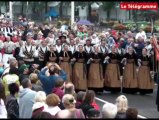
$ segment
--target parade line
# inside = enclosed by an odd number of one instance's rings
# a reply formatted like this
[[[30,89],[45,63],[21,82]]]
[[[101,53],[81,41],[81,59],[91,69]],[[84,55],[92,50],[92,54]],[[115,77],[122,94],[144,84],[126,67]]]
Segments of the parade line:
[[[95,99],[101,102],[106,103],[110,103],[97,97],[95,97]],[[138,118],[144,119],[148,119],[147,118],[141,115],[138,115]]]

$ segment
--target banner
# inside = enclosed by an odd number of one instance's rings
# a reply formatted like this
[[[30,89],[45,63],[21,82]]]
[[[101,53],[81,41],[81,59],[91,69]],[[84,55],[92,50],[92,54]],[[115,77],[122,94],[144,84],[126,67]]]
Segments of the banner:
[[[158,46],[156,38],[153,37],[152,39],[154,46],[154,48],[156,56],[156,60],[159,61],[159,47],[158,49],[157,44]]]

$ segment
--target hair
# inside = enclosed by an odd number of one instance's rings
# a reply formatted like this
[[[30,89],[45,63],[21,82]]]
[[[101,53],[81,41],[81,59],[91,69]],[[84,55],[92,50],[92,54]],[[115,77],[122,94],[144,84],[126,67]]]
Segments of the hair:
[[[5,93],[5,89],[4,85],[0,82],[0,99],[3,99],[5,101],[6,98]]]
[[[80,91],[77,93],[77,99],[75,100],[82,102],[83,102],[84,98],[84,97],[86,94],[86,92]]]
[[[90,103],[90,105],[93,101],[95,97],[95,92],[92,90],[87,90],[86,93],[84,100],[84,102]]]
[[[105,105],[104,103],[102,110],[102,114],[103,118],[115,118],[117,114],[117,106],[111,103],[106,103]]]
[[[50,113],[42,111],[43,112],[39,112],[39,113],[32,116],[32,119],[40,119],[44,118],[45,119],[49,118],[53,118],[53,117]]]
[[[73,95],[75,91],[74,90],[74,84],[70,82],[66,84],[65,87],[65,94],[72,94]]]
[[[15,66],[10,66],[9,74],[14,74],[18,75],[19,71]]]
[[[56,72],[56,67],[55,69],[54,65],[51,65],[49,69],[49,71],[50,75],[54,75]]]
[[[55,82],[55,87],[59,87],[63,86],[64,82],[65,81],[61,78],[58,78]]]
[[[126,118],[135,119],[137,119],[138,115],[138,110],[135,108],[128,108],[126,112]]]
[[[65,108],[70,107],[70,108],[75,107],[76,100],[75,99],[73,95],[69,94],[65,94],[62,99],[62,103],[64,104]]]
[[[38,81],[38,75],[35,73],[31,73],[29,77],[31,81],[31,83],[35,83],[34,84]]]
[[[126,97],[127,96],[121,95],[118,97],[117,96],[116,102],[117,108],[119,113],[125,113],[128,108],[128,101]]]
[[[49,94],[46,99],[46,104],[49,106],[58,106],[58,104],[59,104],[61,100],[60,100],[59,96],[55,95],[57,94],[51,93],[53,94]]]
[[[42,91],[38,91],[35,96],[34,100],[36,101],[34,102],[45,102],[46,98],[46,93]]]
[[[30,83],[31,83],[30,79],[28,78],[24,78],[21,82],[22,87],[24,88],[28,88]]]
[[[93,108],[92,108],[88,110],[86,114],[87,117],[90,118],[99,118],[100,116],[100,111]]]
[[[9,66],[12,67],[16,67],[17,61],[15,58],[11,58],[7,61],[9,62]]]
[[[10,94],[14,95],[19,92],[19,85],[15,83],[12,83],[8,85],[8,88],[10,92]]]

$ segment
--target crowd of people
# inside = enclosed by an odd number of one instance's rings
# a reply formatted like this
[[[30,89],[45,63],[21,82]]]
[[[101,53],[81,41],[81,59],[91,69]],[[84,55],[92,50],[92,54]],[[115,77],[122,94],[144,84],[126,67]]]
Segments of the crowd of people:
[[[101,113],[100,109],[95,100],[95,93],[102,92],[105,90],[114,93],[121,93],[135,94],[139,92],[141,95],[153,93],[154,83],[152,76],[153,73],[159,70],[158,64],[155,53],[154,54],[156,35],[148,39],[142,27],[135,37],[131,30],[125,33],[110,29],[101,33],[94,32],[89,26],[81,25],[77,25],[72,28],[68,27],[67,29],[59,29],[50,23],[49,25],[37,24],[33,22],[29,22],[25,21],[25,25],[11,25],[9,21],[1,20],[0,27],[1,25],[0,40],[0,51],[1,49],[0,58],[1,63],[0,66],[1,79],[0,96],[0,117],[3,118],[78,118],[137,118],[138,113],[137,109],[128,107],[128,100],[123,94],[116,99],[116,104],[110,103],[106,103],[103,107]],[[157,98],[156,102],[159,111],[159,102]]]

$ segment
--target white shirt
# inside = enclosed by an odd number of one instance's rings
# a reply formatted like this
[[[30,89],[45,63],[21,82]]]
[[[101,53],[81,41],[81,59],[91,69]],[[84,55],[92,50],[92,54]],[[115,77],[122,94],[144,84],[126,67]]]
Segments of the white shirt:
[[[39,46],[36,52],[38,53],[38,54],[34,55],[37,57],[37,55],[39,56],[40,55],[39,52],[42,50],[45,54],[49,49],[49,47],[48,46],[44,47],[40,46],[40,48]]]
[[[56,45],[56,49],[59,54],[62,50],[62,45],[58,46],[59,45]]]
[[[24,45],[20,50],[19,55],[20,57],[26,57],[23,52],[26,51],[26,48],[27,48],[27,51],[30,52],[32,46],[33,56],[36,56],[36,52],[35,51],[36,50],[36,47],[31,45],[28,46],[28,45]],[[25,48],[25,47],[27,47]]]
[[[57,106],[54,107],[48,106],[47,110],[44,110],[44,111],[49,113],[54,116],[60,111],[62,110]]]
[[[143,30],[142,32],[137,33],[135,39],[139,39],[137,38],[142,37],[144,38],[144,42],[147,38],[146,34]]]
[[[0,118],[7,118],[7,111],[3,100],[1,98],[0,100]]]
[[[3,41],[0,40],[0,51],[4,46],[4,45]]]
[[[72,46],[71,44],[69,47],[69,51],[73,52],[71,53],[73,54],[76,50],[76,46],[74,45]]]
[[[87,47],[89,46],[85,46],[85,51],[88,53],[90,53],[92,49],[92,47],[91,46]]]
[[[94,38],[93,40],[93,37],[91,43],[97,45],[99,45],[99,41],[98,37]]]
[[[11,41],[7,42],[9,41],[4,42],[4,44],[5,52],[9,53],[13,53],[12,52],[15,48],[16,47],[15,43],[14,43]]]

